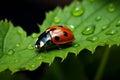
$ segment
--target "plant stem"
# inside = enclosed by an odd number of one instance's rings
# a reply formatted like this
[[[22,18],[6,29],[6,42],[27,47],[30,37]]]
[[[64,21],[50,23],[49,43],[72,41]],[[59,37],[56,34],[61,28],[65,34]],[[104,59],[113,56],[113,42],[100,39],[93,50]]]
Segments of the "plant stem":
[[[100,66],[99,66],[96,74],[94,78],[94,80],[100,80],[101,77],[105,68],[109,55],[110,51],[110,48],[107,46],[103,55],[101,62],[100,61]]]

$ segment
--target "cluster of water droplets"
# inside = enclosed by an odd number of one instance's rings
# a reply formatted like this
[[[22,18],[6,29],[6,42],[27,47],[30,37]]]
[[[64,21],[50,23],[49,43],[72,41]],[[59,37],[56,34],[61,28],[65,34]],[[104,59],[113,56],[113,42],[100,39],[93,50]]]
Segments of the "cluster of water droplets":
[[[38,55],[37,57],[36,55],[35,61],[39,61],[43,59],[44,58],[40,55]],[[30,67],[33,68],[37,67],[35,66],[37,65],[33,63]]]
[[[82,34],[85,35],[89,35],[94,34],[96,27],[94,24],[92,24],[87,26],[82,30]],[[86,40],[94,42],[98,40],[98,37],[96,36],[89,36],[91,37],[87,37]]]
[[[14,54],[15,53],[15,49],[8,49],[7,54],[8,56],[9,54],[9,56]],[[21,28],[18,28],[18,32],[17,30],[18,34],[20,34],[20,35],[24,34],[24,32]],[[19,44],[16,44],[16,47],[19,47]]]
[[[73,8],[71,12],[72,15],[76,17],[82,16],[84,14],[85,10],[82,6],[77,6]],[[87,26],[82,30],[82,34],[85,35],[90,35],[94,33],[96,28],[96,25],[92,24]],[[105,35],[113,35],[119,32],[117,31],[119,30],[112,29],[107,31],[106,30]],[[96,36],[90,36],[85,39],[92,42],[94,42],[98,41],[99,38]],[[115,7],[114,4],[110,3],[107,8],[108,12],[114,12],[115,11]],[[102,26],[101,29],[103,31],[109,28],[111,26],[108,24],[106,24]],[[9,49],[7,53],[8,56],[9,54],[9,56],[14,54],[15,52],[15,50],[13,49]],[[60,23],[61,22],[60,19],[61,18],[55,17],[54,18],[54,22],[56,23]],[[73,32],[75,28],[76,27],[72,24],[71,24],[67,26],[72,30]],[[27,48],[27,49],[32,50],[34,49],[34,46],[31,44],[29,44]],[[94,19],[97,21],[98,21],[102,20],[102,16],[98,16]],[[35,39],[38,37],[38,34],[33,33],[31,37]],[[19,30],[18,28],[18,32],[20,35],[24,34],[24,32],[21,28]],[[116,23],[116,27],[120,27],[120,21],[119,19]],[[42,58],[42,56],[39,56],[35,59],[37,60],[41,60]],[[33,64],[32,63],[31,68],[35,68],[36,66],[37,65]],[[80,45],[76,43],[77,44],[72,45],[75,47],[81,46]],[[17,45],[16,43],[16,47],[19,47],[20,46],[19,42]],[[94,0],[90,0],[90,2],[94,2]],[[18,61],[16,58],[15,62],[17,63]]]
[[[85,11],[84,7],[82,6],[76,5],[78,6],[73,7],[73,8],[70,13],[72,16],[78,17],[83,15]],[[59,17],[55,16],[53,19],[55,20],[53,20],[55,24],[60,24],[61,20]],[[64,25],[67,26],[73,31],[75,28],[76,27],[72,24],[67,25],[69,24]]]
[[[7,54],[8,56],[9,54],[9,56],[14,54],[16,49],[17,48],[21,45],[18,43],[15,45],[16,47],[12,49],[8,49]],[[18,27],[18,31],[17,31],[19,35],[24,35],[24,33],[25,33],[23,29],[19,28]],[[27,48],[27,49],[32,50],[34,49],[34,46],[31,44],[29,44]],[[38,38],[38,34],[34,33],[33,33],[31,37],[35,39]]]

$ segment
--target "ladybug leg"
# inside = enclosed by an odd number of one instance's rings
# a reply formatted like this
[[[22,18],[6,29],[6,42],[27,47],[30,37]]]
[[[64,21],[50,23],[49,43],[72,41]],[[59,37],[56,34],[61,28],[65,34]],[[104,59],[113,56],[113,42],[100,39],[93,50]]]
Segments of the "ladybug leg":
[[[47,44],[45,44],[45,45],[42,49],[43,54],[44,53],[47,53],[48,52],[47,49]]]
[[[46,53],[49,51],[50,43],[52,42],[48,41],[47,44],[45,44],[43,48],[43,52]]]
[[[46,53],[47,53],[47,44],[46,44],[43,49],[43,52]]]

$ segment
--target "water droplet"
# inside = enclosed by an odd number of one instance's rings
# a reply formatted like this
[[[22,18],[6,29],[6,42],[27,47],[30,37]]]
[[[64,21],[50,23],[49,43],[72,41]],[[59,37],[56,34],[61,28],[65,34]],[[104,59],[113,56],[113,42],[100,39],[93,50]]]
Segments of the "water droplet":
[[[28,49],[31,50],[35,48],[31,45],[28,45]]]
[[[35,33],[33,33],[32,36],[32,38],[37,38],[39,36]]]
[[[18,30],[19,35],[20,34],[24,34],[24,32],[20,27]]]
[[[95,37],[90,37],[86,38],[86,40],[94,42],[98,40],[98,37],[94,36]]]
[[[108,31],[104,34],[109,35],[113,35],[117,33],[119,31],[112,29]]]
[[[110,12],[114,12],[115,11],[115,7],[113,3],[110,3],[108,6],[108,11]]]
[[[75,44],[72,46],[77,47],[79,46],[79,44]]]
[[[120,20],[118,20],[116,25],[117,27],[120,26]]]
[[[95,29],[95,25],[89,25],[83,29],[82,34],[86,35],[94,33]]]
[[[7,53],[7,55],[11,55],[15,53],[16,52],[12,49],[9,49]]]
[[[59,23],[60,21],[61,20],[57,17],[55,17],[54,20],[55,23]]]
[[[103,25],[102,30],[107,30],[105,29],[109,28],[109,25],[107,24],[105,25]]]
[[[38,56],[37,58],[36,56],[36,60],[41,60],[42,58],[42,56]]]
[[[19,47],[21,45],[17,44],[16,43],[16,47]]]
[[[72,25],[68,25],[69,28],[72,32],[75,28],[75,26],[71,24]]]
[[[84,8],[82,6],[79,6],[75,7],[72,11],[72,15],[75,16],[79,16],[83,15],[84,11]]]
[[[33,65],[31,65],[32,68],[36,68],[35,67],[34,63]]]
[[[97,16],[95,19],[97,21],[99,21],[103,18],[101,16]]]

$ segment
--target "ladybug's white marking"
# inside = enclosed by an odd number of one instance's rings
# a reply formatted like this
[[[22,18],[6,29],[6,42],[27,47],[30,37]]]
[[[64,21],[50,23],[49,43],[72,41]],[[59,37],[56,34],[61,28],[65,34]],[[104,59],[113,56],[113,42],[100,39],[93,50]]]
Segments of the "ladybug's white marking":
[[[43,47],[44,46],[44,42],[42,41],[40,41],[40,47]]]
[[[38,47],[38,45],[35,45],[36,50]]]

